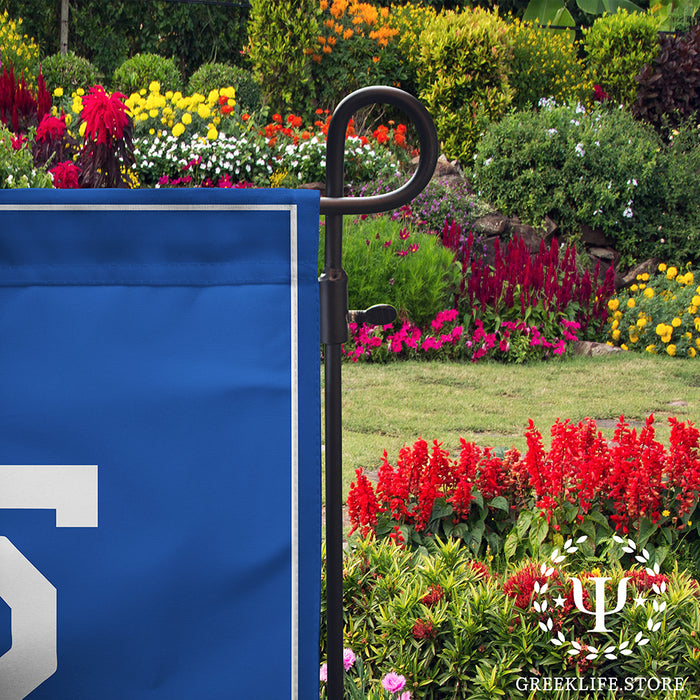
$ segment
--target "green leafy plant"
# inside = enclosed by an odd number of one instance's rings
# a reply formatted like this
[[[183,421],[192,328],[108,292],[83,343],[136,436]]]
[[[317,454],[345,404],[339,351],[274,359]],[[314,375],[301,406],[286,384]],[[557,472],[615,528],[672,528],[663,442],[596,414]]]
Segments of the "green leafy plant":
[[[36,166],[27,140],[23,137],[15,135],[4,126],[0,124],[0,188],[5,189],[36,188],[52,188],[51,178],[44,169]]]
[[[698,585],[687,573],[676,569],[661,574],[650,557],[643,566],[622,550],[642,551],[623,540],[613,565],[603,566],[581,555],[574,544],[566,542],[535,559],[526,558],[497,575],[488,563],[476,559],[455,541],[435,539],[418,552],[397,547],[389,541],[356,540],[345,555],[343,580],[346,655],[354,660],[347,672],[346,683],[360,684],[355,669],[360,666],[362,678],[367,688],[391,671],[403,675],[412,697],[424,700],[468,700],[501,697],[517,700],[533,697],[560,700],[571,697],[565,687],[554,688],[553,676],[578,684],[578,679],[605,676],[630,685],[624,695],[632,700],[671,698],[663,692],[649,693],[646,684],[638,689],[633,679],[680,677],[684,683],[684,697],[696,699],[698,679],[696,629],[700,622]],[[592,616],[581,612],[574,600],[574,577],[581,581],[583,608],[592,611],[595,577],[604,578],[611,588],[625,588],[626,605],[607,633],[594,633]],[[636,605],[634,597],[645,602]]]
[[[609,342],[625,349],[681,357],[695,358],[700,352],[700,287],[695,280],[700,281],[700,271],[688,270],[683,274],[675,267],[661,263],[657,274],[651,276],[647,273],[638,275],[636,282],[608,302],[610,312],[608,331]]]
[[[537,26],[531,22],[525,22],[517,19],[509,26],[513,41],[513,56],[509,81],[514,91],[513,106],[519,109],[536,107],[541,98],[551,97],[560,102],[585,102],[592,92],[593,86],[587,74],[585,65],[578,55],[579,46],[570,32]]]
[[[508,81],[508,69],[512,54],[512,42],[506,23],[494,12],[488,12],[479,8],[466,8],[460,12],[449,11],[435,17],[421,34],[421,53],[418,73],[421,86],[420,97],[433,116],[444,151],[449,158],[457,158],[464,164],[471,160],[482,129],[486,121],[498,119],[504,114],[512,99],[513,91]]]
[[[354,309],[364,309],[378,303],[392,304],[403,319],[409,319],[419,326],[429,325],[437,310],[447,308],[451,305],[459,273],[452,251],[442,246],[435,236],[419,232],[387,217],[348,220],[344,242],[344,266],[349,278],[349,306]]]
[[[78,56],[74,52],[69,52],[64,55],[60,53],[54,54],[43,59],[41,63],[41,69],[49,89],[52,93],[58,88],[69,94],[79,88],[87,89],[93,85],[99,83],[102,77],[97,67],[85,58]]]
[[[287,0],[271,3],[266,0],[252,0],[248,28],[248,44],[246,50],[255,76],[261,87],[263,102],[276,112],[288,112],[293,108],[298,112],[306,114],[311,112],[314,93],[311,70],[311,56],[319,32],[317,0]]]
[[[218,90],[230,86],[234,88],[239,112],[254,112],[259,110],[261,106],[260,86],[249,71],[241,67],[228,64],[216,63],[205,63],[191,75],[187,85],[187,94],[199,93],[206,96],[213,90]]]
[[[182,87],[182,77],[173,59],[153,54],[144,53],[136,55],[122,63],[114,72],[112,79],[112,85],[114,90],[127,95],[147,89],[153,81],[158,81],[163,91],[171,90],[175,91]]]
[[[583,45],[589,72],[594,82],[598,83],[609,95],[612,100],[629,105],[635,101],[637,90],[635,79],[645,65],[651,65],[659,50],[657,38],[658,20],[652,13],[630,12],[620,8],[616,13],[599,17],[590,28],[584,30]]]
[[[512,114],[488,127],[478,146],[472,172],[473,182],[480,196],[507,215],[516,215],[529,224],[540,227],[547,216],[558,224],[563,235],[577,237],[583,225],[603,232],[619,252],[633,258],[650,255],[656,243],[648,233],[661,222],[660,189],[666,185],[658,180],[658,164],[661,142],[653,131],[637,121],[625,110],[610,111],[603,106],[597,106],[588,113],[583,107],[561,106],[545,101],[540,111]]]

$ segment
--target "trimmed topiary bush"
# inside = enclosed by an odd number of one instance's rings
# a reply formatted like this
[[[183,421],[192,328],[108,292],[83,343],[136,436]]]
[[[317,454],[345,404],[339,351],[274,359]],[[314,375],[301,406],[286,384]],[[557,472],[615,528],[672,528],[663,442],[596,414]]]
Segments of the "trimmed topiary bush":
[[[588,69],[593,80],[597,83],[609,94],[611,99],[628,105],[634,102],[637,92],[637,85],[635,78],[646,64],[652,63],[659,50],[657,38],[658,20],[653,14],[639,12],[629,13],[625,10],[619,10],[615,15],[605,15],[597,19],[589,29],[584,30],[584,48],[587,55]]]
[[[241,67],[220,63],[205,63],[190,78],[187,87],[187,94],[199,93],[207,96],[211,90],[218,90],[223,87],[234,87],[236,95],[235,99],[241,112],[255,112],[261,108],[261,96],[260,87],[251,73]]]
[[[98,68],[85,58],[78,56],[74,52],[69,52],[65,55],[57,53],[42,60],[41,69],[49,89],[52,93],[57,88],[63,88],[64,92],[69,95],[79,88],[87,89],[93,85],[99,83],[103,77]]]
[[[148,89],[149,84],[155,80],[159,83],[163,92],[170,90],[176,91],[182,88],[182,77],[173,59],[149,53],[136,55],[122,63],[114,72],[112,80],[112,89],[128,95],[143,89]]]
[[[419,66],[419,79],[422,86],[420,97],[433,116],[444,151],[450,159],[457,158],[464,164],[471,161],[482,128],[487,122],[500,118],[511,103],[513,91],[508,82],[508,74],[512,53],[512,40],[506,23],[495,13],[476,8],[455,12],[450,11],[436,17],[421,34],[421,50]]]

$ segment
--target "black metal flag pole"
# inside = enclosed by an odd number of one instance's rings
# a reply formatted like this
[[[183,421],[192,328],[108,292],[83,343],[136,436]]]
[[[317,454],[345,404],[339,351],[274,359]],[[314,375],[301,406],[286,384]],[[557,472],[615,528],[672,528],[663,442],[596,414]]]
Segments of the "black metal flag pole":
[[[326,545],[327,697],[331,700],[343,700],[343,614],[342,463],[341,346],[347,340],[348,280],[342,265],[342,234],[344,214],[367,214],[395,209],[411,201],[426,187],[434,172],[439,149],[436,131],[431,116],[418,100],[404,91],[389,86],[375,86],[358,90],[341,101],[334,112],[328,128],[326,166],[326,196],[321,198],[320,211],[325,217],[325,247],[324,270],[319,279],[320,291],[320,323],[321,341],[325,347],[324,357],[325,377]],[[387,194],[360,198],[344,197],[344,155],[346,130],[352,116],[357,110],[375,103],[392,105],[406,113],[416,127],[420,148],[420,158],[416,172],[405,185]],[[391,322],[395,315],[394,310],[386,306],[377,306],[356,314],[355,320],[383,324]]]

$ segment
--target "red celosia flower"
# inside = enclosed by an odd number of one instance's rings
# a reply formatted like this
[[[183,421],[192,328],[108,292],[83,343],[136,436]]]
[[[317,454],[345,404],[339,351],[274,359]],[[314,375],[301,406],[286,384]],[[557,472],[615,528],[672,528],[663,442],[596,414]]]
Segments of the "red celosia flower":
[[[52,175],[54,187],[60,189],[72,189],[79,188],[79,177],[80,169],[72,161],[65,161],[58,164],[48,171]]]
[[[40,143],[61,139],[66,131],[65,115],[59,118],[49,115],[45,115],[38,127],[36,133],[36,141]]]
[[[130,119],[127,113],[127,108],[123,101],[125,95],[117,92],[110,94],[106,92],[102,86],[98,85],[91,87],[88,94],[83,97],[83,108],[81,116],[86,125],[86,138],[96,141],[100,144],[110,144],[116,140],[121,140],[124,136],[124,130],[130,123]]]

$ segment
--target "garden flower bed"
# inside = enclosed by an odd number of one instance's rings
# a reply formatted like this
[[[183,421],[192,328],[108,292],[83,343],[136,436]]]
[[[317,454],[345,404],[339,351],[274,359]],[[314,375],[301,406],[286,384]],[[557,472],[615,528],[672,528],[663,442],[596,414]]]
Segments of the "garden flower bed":
[[[346,644],[364,661],[356,670],[348,667],[348,685],[364,688],[389,671],[402,674],[413,697],[428,698],[512,697],[562,697],[539,691],[562,691],[574,684],[579,691],[624,691],[626,697],[666,697],[669,689],[693,695],[700,679],[700,649],[696,640],[699,610],[700,528],[695,520],[700,484],[700,454],[696,426],[672,418],[668,448],[655,440],[653,415],[639,433],[621,418],[610,444],[596,431],[595,421],[558,422],[551,428],[551,448],[544,450],[541,433],[531,424],[527,432],[528,450],[523,456],[514,450],[499,453],[462,440],[459,456],[452,459],[436,440],[431,447],[423,440],[401,450],[394,466],[384,454],[376,488],[359,469],[347,500],[355,535],[345,563]],[[593,614],[604,604],[593,595],[604,588],[617,602],[617,617]],[[601,678],[606,685],[595,688],[590,684]]]

